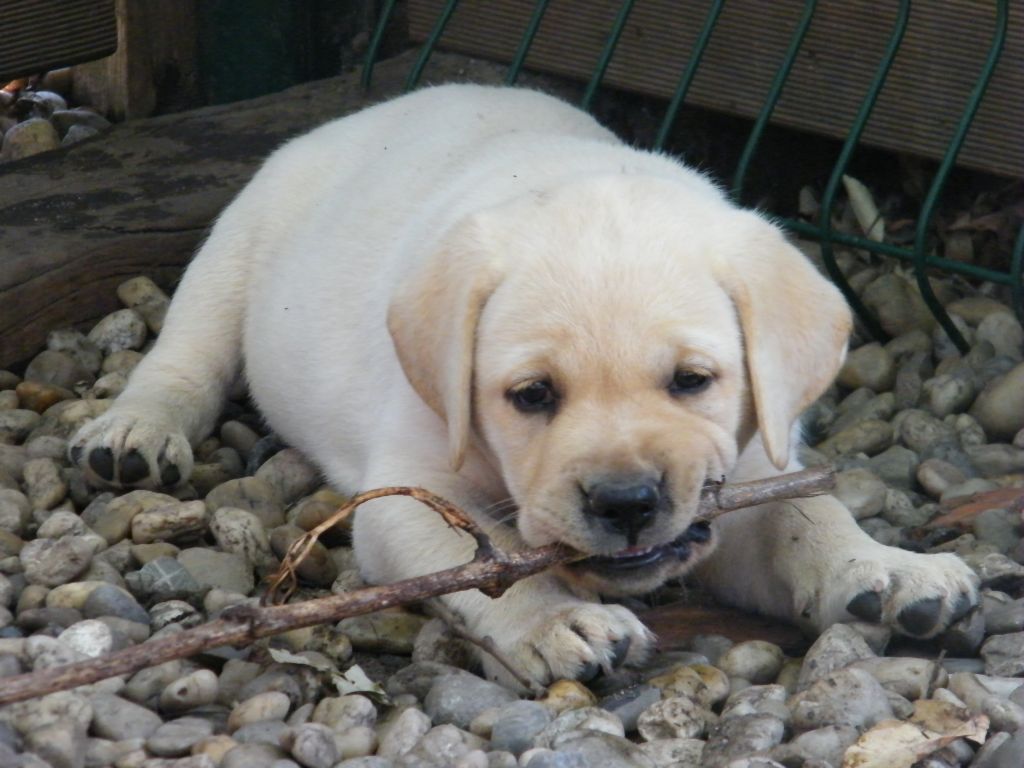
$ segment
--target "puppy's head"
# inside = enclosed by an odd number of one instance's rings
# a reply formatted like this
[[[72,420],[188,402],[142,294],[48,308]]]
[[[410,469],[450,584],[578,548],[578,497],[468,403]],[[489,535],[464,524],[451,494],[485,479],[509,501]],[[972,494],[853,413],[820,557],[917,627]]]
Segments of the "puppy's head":
[[[482,449],[492,455],[519,510],[517,525],[527,544],[562,542],[594,556],[565,570],[565,577],[611,595],[645,591],[686,570],[710,545],[710,530],[693,521],[703,484],[729,475],[741,449],[757,430],[772,462],[781,469],[789,463],[790,435],[795,418],[830,384],[842,360],[851,317],[840,295],[773,226],[754,214],[734,208],[706,186],[644,177],[621,176],[592,180],[520,199],[472,216],[451,229],[433,257],[401,289],[389,311],[389,324],[404,370],[417,392],[448,423],[452,463],[457,469],[474,432]]]

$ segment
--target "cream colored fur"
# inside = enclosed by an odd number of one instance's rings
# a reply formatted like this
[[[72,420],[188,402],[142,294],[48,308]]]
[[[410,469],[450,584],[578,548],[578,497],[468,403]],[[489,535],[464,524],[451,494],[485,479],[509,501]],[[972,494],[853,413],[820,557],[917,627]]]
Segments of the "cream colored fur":
[[[667,543],[688,528],[701,485],[708,479],[745,480],[799,468],[792,451],[796,417],[829,385],[843,358],[851,318],[838,292],[763,218],[735,207],[708,180],[670,158],[628,148],[585,114],[555,99],[525,90],[448,86],[424,90],[327,125],[278,150],[221,217],[182,281],[160,338],[110,412],[83,428],[73,442],[87,471],[91,449],[108,447],[117,459],[136,449],[157,479],[170,461],[187,477],[193,446],[211,430],[227,388],[241,366],[260,409],[276,432],[316,461],[335,485],[350,492],[386,485],[422,485],[474,512],[504,548],[564,541],[587,552],[610,554],[627,545],[584,513],[579,484],[613,473],[662,471],[674,505],[641,534],[640,545]],[[845,605],[865,589],[880,593],[885,624],[918,599],[939,597],[947,620],[960,594],[976,599],[972,573],[953,555],[924,556],[884,547],[865,535],[838,501],[821,498],[739,512],[717,522],[719,545],[699,569],[712,591],[736,605],[821,628],[851,618]],[[626,608],[598,602],[597,594],[646,591],[692,565],[668,563],[652,572],[615,580],[566,570],[524,580],[497,601],[472,590],[446,599],[475,632],[491,636],[525,673],[543,682],[609,663],[627,637],[632,661],[650,649],[651,635]],[[417,503],[394,497],[369,503],[356,515],[355,548],[366,579],[383,582],[436,571],[470,559],[474,544]],[[554,382],[562,396],[554,416],[519,413],[508,400],[508,390],[543,377]],[[708,374],[713,382],[702,393],[673,395],[667,389],[677,368]],[[485,658],[490,675],[504,673]],[[518,518],[502,522],[513,505]]]

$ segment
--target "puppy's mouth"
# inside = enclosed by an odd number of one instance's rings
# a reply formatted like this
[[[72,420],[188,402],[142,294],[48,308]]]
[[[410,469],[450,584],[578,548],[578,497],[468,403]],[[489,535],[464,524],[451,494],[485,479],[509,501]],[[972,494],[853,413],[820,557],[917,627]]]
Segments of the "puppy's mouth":
[[[573,569],[580,569],[597,572],[604,575],[623,574],[660,565],[665,562],[682,563],[688,561],[693,554],[693,546],[707,543],[711,538],[712,534],[709,521],[698,521],[693,523],[677,538],[665,544],[645,547],[634,546],[623,549],[611,555],[596,555],[577,561],[570,566]]]

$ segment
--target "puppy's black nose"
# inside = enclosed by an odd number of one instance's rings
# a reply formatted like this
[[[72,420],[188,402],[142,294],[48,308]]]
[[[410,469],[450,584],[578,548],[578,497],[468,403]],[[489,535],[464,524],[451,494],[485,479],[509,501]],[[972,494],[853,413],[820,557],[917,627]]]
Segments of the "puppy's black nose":
[[[658,483],[652,480],[639,482],[634,481],[608,481],[597,483],[585,490],[588,512],[602,520],[612,531],[625,535],[630,546],[635,545],[639,532],[653,521],[660,498]]]

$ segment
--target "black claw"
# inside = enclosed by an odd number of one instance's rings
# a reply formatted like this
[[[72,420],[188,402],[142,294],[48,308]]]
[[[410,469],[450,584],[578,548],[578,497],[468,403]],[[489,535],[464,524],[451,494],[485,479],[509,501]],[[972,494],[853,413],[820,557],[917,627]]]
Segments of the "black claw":
[[[176,485],[181,480],[181,474],[177,465],[172,463],[165,466],[161,473],[161,484],[168,487]]]
[[[611,665],[614,668],[618,668],[624,663],[631,645],[631,639],[628,635],[612,643],[611,654],[612,654]]]
[[[950,624],[954,623],[969,613],[975,605],[970,595],[966,593],[962,593],[955,604],[951,615]]]
[[[860,619],[873,623],[877,623],[881,620],[882,614],[881,598],[878,592],[868,591],[855,596],[847,605],[846,609],[849,613]]]
[[[581,682],[588,682],[597,676],[601,671],[601,666],[596,661],[592,661],[585,664],[581,669],[576,678]]]
[[[913,603],[901,611],[898,619],[901,626],[911,635],[922,636],[926,635],[932,631],[938,622],[942,607],[942,602],[940,598],[928,598]]]
[[[133,449],[123,458],[120,464],[120,479],[123,484],[133,484],[145,478],[149,475],[149,470],[148,463],[138,451]]]
[[[89,455],[89,465],[96,475],[108,482],[112,482],[114,478],[114,460],[112,452],[109,448],[104,447],[93,449]]]
[[[72,446],[69,450],[69,458],[72,464],[76,466],[80,465],[80,460],[84,449],[80,446]]]

